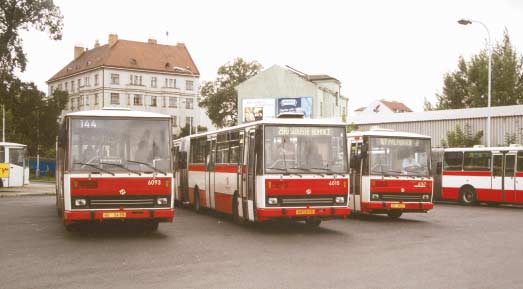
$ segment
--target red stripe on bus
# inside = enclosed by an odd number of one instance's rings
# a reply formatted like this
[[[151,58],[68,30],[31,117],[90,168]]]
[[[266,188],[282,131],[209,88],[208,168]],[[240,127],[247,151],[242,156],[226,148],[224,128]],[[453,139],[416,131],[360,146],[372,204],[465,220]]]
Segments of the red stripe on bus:
[[[77,221],[105,220],[108,220],[103,218],[103,214],[109,212],[126,212],[126,216],[119,219],[151,219],[152,217],[155,219],[164,219],[168,221],[168,222],[172,222],[175,214],[173,209],[155,209],[151,216],[151,210],[109,210],[97,211],[93,210],[89,211],[64,211],[64,219],[67,225],[72,222]]]
[[[442,198],[446,200],[458,200],[459,194],[459,188],[455,188],[443,187],[442,190]]]
[[[361,205],[362,211],[369,212],[376,210],[388,210],[392,209],[392,204],[396,204],[401,203],[405,206],[402,210],[403,212],[416,211],[427,211],[433,209],[433,203],[405,202],[362,202]]]
[[[80,195],[87,196],[99,196],[122,195],[128,196],[131,195],[171,195],[172,178],[158,177],[154,178],[150,177],[134,178],[120,178],[116,177],[112,178],[76,178],[72,177],[70,183],[71,195],[76,196]]]
[[[523,177],[523,172],[516,172],[515,175],[517,177]]]
[[[336,207],[332,208],[284,208],[286,209],[278,208],[261,208],[256,210],[256,217],[257,221],[265,221],[270,219],[274,219],[284,217],[288,218],[301,217],[311,217],[315,216],[322,217],[347,217],[351,212],[348,207]],[[299,214],[296,212],[304,209],[308,210],[311,212],[304,215],[301,211]]]
[[[225,213],[232,214],[232,203],[233,197],[232,195],[216,192],[214,193],[215,199],[215,207],[216,211],[224,212]]]
[[[370,191],[373,193],[432,193],[432,180],[394,180],[386,179],[388,180],[376,179],[372,179],[371,184]]]
[[[348,179],[342,178],[333,179],[332,177],[327,179],[265,179],[265,191],[267,196],[274,195],[284,196],[285,195],[348,195]]]
[[[232,173],[237,173],[238,171],[238,165],[215,165],[215,172]]]
[[[205,165],[189,165],[188,169],[190,170],[188,171],[205,171],[206,169]]]
[[[491,172],[489,171],[443,171],[442,175],[455,176],[491,176]]]

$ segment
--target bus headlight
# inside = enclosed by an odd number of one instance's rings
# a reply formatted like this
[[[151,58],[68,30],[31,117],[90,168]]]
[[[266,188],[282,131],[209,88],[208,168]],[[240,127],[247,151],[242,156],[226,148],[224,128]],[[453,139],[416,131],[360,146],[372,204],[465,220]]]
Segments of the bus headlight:
[[[78,207],[83,207],[87,205],[87,203],[86,199],[76,199],[75,202],[75,206]]]
[[[164,197],[160,198],[157,198],[156,202],[158,206],[159,205],[167,205],[168,201],[168,199]]]
[[[277,205],[278,203],[278,199],[273,197],[269,198],[268,197],[267,203],[270,205]]]
[[[345,198],[343,197],[336,197],[335,200],[336,203],[339,204],[343,204],[345,202]]]
[[[425,201],[429,201],[430,199],[430,195],[428,194],[423,194],[422,196],[422,200]]]
[[[371,194],[371,199],[374,200],[379,200],[380,198],[379,194]]]

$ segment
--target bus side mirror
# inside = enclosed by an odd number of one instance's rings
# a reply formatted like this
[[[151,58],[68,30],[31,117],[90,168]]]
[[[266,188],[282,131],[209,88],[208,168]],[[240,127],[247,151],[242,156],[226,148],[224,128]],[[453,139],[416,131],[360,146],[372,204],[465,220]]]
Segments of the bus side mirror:
[[[443,174],[442,173],[442,164],[441,162],[437,162],[436,167],[436,173],[439,175]]]

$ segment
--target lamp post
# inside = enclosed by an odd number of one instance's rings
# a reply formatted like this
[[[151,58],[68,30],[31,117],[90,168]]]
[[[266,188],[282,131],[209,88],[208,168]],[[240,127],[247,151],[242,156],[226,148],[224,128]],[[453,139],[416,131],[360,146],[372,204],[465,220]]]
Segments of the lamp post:
[[[490,147],[491,141],[491,69],[492,55],[491,38],[490,31],[486,25],[483,22],[474,20],[466,19],[462,19],[457,22],[462,25],[468,25],[474,23],[479,23],[484,27],[487,32],[488,38],[488,44],[487,42],[488,50],[488,101],[487,122],[487,146]]]

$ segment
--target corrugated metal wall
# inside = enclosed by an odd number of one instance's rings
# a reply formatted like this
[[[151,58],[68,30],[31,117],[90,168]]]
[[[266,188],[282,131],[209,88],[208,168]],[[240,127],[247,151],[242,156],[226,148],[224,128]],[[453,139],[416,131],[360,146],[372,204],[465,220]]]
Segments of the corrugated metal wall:
[[[373,124],[358,124],[358,130],[366,131],[376,126],[383,128],[392,129],[398,131],[402,131],[422,134],[431,136],[433,148],[441,145],[441,140],[446,138],[447,131],[452,130],[459,124],[463,129],[467,123],[471,126],[473,133],[483,130],[484,136],[481,143],[486,144],[486,118],[475,118],[473,119],[436,120],[430,121],[419,121]],[[500,117],[493,117],[491,125],[491,146],[503,145],[505,142],[505,138],[508,134],[515,135],[517,143],[523,144],[523,115]]]

